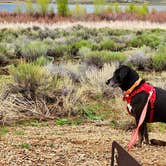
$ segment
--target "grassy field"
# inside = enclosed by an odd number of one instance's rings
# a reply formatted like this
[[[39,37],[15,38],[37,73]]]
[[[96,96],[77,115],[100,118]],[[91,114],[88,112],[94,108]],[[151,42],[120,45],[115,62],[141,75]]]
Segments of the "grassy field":
[[[41,165],[92,165],[96,166],[100,165],[104,166],[109,165],[111,157],[111,145],[113,140],[117,141],[125,148],[130,138],[131,130],[127,130],[133,125],[133,118],[129,116],[126,110],[126,105],[122,100],[123,95],[120,90],[107,87],[105,83],[107,79],[111,77],[115,69],[121,64],[130,65],[138,71],[141,77],[146,79],[154,85],[166,89],[166,62],[165,64],[166,50],[165,40],[166,34],[166,25],[162,24],[142,22],[91,22],[87,23],[83,22],[71,23],[62,22],[57,24],[33,23],[26,24],[22,23],[0,23],[0,43],[0,104],[0,165],[32,165],[36,164]],[[165,147],[155,147],[144,145],[142,148],[135,148],[130,152],[142,165],[159,165],[164,166],[166,162]],[[166,125],[162,123],[147,126],[150,133],[150,138],[166,140]]]
[[[115,90],[106,86],[105,81],[112,76],[112,73],[119,64],[124,64],[132,66],[136,69],[148,72],[152,71],[161,72],[165,70],[165,41],[166,31],[161,29],[147,29],[141,30],[141,26],[145,28],[141,22],[138,30],[129,30],[129,28],[133,29],[134,23],[132,22],[130,28],[128,23],[120,22],[124,29],[114,29],[117,22],[113,24],[91,23],[73,24],[57,24],[51,26],[44,24],[1,24],[2,30],[0,34],[0,51],[1,75],[6,75],[1,77],[1,88],[5,82],[10,83],[2,89],[2,94],[6,100],[1,99],[2,104],[1,109],[3,115],[2,120],[3,123],[13,122],[10,118],[12,112],[13,121],[21,120],[26,118],[49,119],[66,116],[80,116],[85,115],[91,119],[105,119],[111,117],[109,114],[115,110],[115,106],[122,94]],[[113,114],[111,120],[119,118],[118,114]],[[164,73],[157,73],[161,75],[161,81],[165,78]],[[106,113],[102,116],[97,113],[102,110]],[[119,112],[124,106],[120,103],[118,108]],[[165,83],[162,81],[160,86],[165,87]],[[13,108],[20,110],[16,113]],[[145,24],[149,28],[150,24]],[[155,84],[160,83],[155,81]],[[28,111],[23,112],[24,109]],[[94,28],[92,29],[92,24]]]

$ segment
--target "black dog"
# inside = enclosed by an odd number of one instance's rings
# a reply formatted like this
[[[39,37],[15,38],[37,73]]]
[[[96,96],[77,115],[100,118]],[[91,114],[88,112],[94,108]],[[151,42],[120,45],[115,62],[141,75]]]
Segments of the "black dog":
[[[106,84],[111,86],[114,87],[120,87],[124,92],[128,90],[139,80],[139,76],[138,73],[129,67],[122,65],[124,66],[120,66],[114,73],[113,77],[109,79],[106,83]],[[153,122],[165,122],[166,124],[166,90],[156,87],[154,87],[156,95],[154,106]],[[135,118],[137,126],[143,109],[147,101],[149,94],[144,91],[141,91],[141,92],[137,94],[134,96],[133,97],[130,103],[131,107],[131,113]],[[139,130],[139,144],[140,146],[145,138],[145,143],[149,144],[149,140],[148,135],[146,123],[149,122],[149,118],[151,113],[151,105],[149,101],[147,113],[144,121]],[[130,95],[139,88],[145,83],[145,80],[141,80],[138,85],[136,85],[132,91],[129,95]],[[154,140],[151,142],[153,145]],[[164,145],[166,144],[161,144]]]

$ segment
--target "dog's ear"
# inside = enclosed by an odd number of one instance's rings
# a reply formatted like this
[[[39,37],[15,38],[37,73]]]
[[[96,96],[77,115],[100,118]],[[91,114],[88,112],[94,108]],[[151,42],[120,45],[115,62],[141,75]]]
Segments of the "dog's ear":
[[[129,68],[125,66],[121,67],[121,70],[119,72],[119,77],[122,79],[124,79],[127,75],[129,71]]]

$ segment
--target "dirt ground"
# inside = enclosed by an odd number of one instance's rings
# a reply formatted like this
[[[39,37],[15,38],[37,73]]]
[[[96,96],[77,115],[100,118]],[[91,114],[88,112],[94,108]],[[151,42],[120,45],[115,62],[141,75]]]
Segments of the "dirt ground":
[[[110,164],[111,154],[111,144],[114,139],[124,147],[127,145],[131,135],[131,132],[127,132],[120,130],[113,129],[108,125],[103,125],[97,126],[93,123],[89,123],[77,126],[57,126],[52,123],[49,123],[48,126],[25,126],[21,125],[7,128],[8,132],[4,135],[0,135],[0,166],[66,166],[106,166]],[[166,147],[158,147],[143,145],[143,148],[135,148],[129,153],[133,156],[143,165],[148,166],[166,166]],[[153,133],[149,133],[151,138],[166,140],[166,133],[163,132]]]

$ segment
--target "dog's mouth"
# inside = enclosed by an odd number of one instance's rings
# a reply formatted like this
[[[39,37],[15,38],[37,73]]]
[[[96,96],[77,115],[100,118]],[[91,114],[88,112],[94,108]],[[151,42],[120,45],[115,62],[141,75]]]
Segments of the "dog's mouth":
[[[119,87],[119,84],[114,82],[113,80],[108,80],[106,83],[107,85],[114,88]]]
[[[118,86],[120,85],[115,83],[110,85],[110,86],[114,88],[120,87]]]

